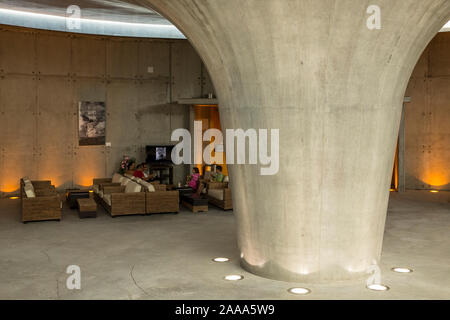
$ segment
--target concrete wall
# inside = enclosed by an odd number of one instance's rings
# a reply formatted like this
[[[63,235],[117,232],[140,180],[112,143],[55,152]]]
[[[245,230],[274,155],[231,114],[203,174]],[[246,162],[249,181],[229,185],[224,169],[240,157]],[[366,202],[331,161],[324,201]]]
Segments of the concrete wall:
[[[145,160],[145,144],[169,144],[172,129],[189,127],[189,110],[185,106],[174,104],[178,98],[197,97],[210,91],[211,83],[200,58],[188,41],[122,38],[77,35],[56,32],[0,26],[0,188],[2,196],[17,192],[19,177],[26,176],[35,179],[50,179],[60,189],[75,186],[89,186],[94,177],[110,176],[116,170],[123,155],[136,156],[140,162]],[[106,141],[112,143],[112,147],[98,146],[78,147],[78,101],[106,101],[107,109]],[[178,167],[175,171],[175,182],[185,178],[185,167]],[[155,73],[148,73],[148,66],[153,66]]]
[[[411,97],[411,102],[405,104],[405,184],[407,189],[433,189],[450,190],[450,54],[450,32],[445,32],[437,35],[430,43],[424,52],[415,68],[405,95]]]

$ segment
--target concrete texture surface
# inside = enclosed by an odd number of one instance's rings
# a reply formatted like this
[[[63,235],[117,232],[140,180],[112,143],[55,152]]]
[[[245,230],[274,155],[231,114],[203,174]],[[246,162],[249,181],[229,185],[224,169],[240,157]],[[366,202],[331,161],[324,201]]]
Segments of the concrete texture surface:
[[[450,32],[445,32],[437,35],[430,43],[422,55],[414,70],[405,95],[411,97],[411,102],[405,104],[405,171],[406,188],[413,189],[433,189],[450,190],[450,59],[448,53],[450,49]]]
[[[376,2],[381,11],[381,30],[369,30],[367,9],[374,2],[353,0],[294,0],[290,1],[258,0],[207,1],[203,0],[143,0],[174,23],[187,37],[198,51],[210,73],[218,95],[223,129],[252,128],[280,129],[280,172],[274,176],[259,176],[259,166],[235,166],[230,168],[238,230],[238,242],[243,264],[253,273],[274,279],[326,283],[363,277],[367,267],[380,259],[391,176],[405,90],[414,67],[424,48],[450,17],[450,2],[446,0],[381,0]]]
[[[450,240],[448,234],[450,226],[450,203],[421,202],[421,194],[415,194],[413,199],[397,194],[392,194],[386,228],[381,267],[383,281],[391,290],[382,293],[370,291],[365,288],[365,280],[330,284],[318,284],[292,283],[266,279],[244,271],[240,267],[235,235],[236,220],[232,212],[224,212],[213,208],[206,214],[194,214],[184,210],[178,215],[160,215],[111,218],[102,210],[97,219],[79,220],[75,211],[64,208],[64,221],[23,224],[19,222],[19,201],[2,199],[0,205],[0,299],[450,299]],[[81,290],[69,291],[66,286],[66,268],[70,265],[78,265],[81,269]],[[313,290],[310,295],[300,297],[289,294],[286,290],[295,286],[305,286]],[[410,274],[396,274],[389,270],[396,266],[410,267],[415,271]],[[243,274],[245,279],[237,282],[226,282],[223,277],[229,274]],[[213,257],[231,257],[231,262],[222,264],[212,262]]]
[[[145,161],[145,144],[173,144],[170,140],[172,131],[178,128],[189,128],[189,107],[171,104],[181,98],[199,97],[211,91],[211,82],[197,53],[186,40],[174,41],[81,35],[13,27],[0,25],[0,132],[2,142],[0,150],[0,196],[17,193],[19,179],[25,175],[35,179],[50,179],[60,189],[76,186],[91,186],[92,178],[110,176],[116,171],[124,154],[134,156],[141,161]],[[112,147],[99,146],[79,148],[78,143],[78,101],[105,101],[107,110],[106,131],[106,141],[112,143]],[[182,165],[174,170],[175,182],[184,181],[187,173]],[[153,67],[153,73],[148,73],[148,67]]]

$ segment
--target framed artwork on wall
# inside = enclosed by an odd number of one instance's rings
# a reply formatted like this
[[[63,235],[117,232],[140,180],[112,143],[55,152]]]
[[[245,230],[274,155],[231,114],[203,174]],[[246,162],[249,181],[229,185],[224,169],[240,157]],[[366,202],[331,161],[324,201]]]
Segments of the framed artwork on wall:
[[[105,133],[106,123],[106,106],[105,102],[80,101],[79,104],[79,116],[78,120],[79,136],[79,145],[82,146],[105,145],[106,137]]]

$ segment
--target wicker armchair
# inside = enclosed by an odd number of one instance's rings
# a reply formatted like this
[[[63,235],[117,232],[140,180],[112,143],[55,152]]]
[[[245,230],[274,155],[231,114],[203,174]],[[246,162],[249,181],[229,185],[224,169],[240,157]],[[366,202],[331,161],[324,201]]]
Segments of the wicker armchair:
[[[232,203],[232,199],[231,190],[229,187],[227,182],[208,182],[207,187],[208,202],[225,210],[232,210],[233,208]]]
[[[61,220],[62,214],[62,203],[60,197],[57,193],[55,187],[51,185],[51,181],[31,181],[34,196],[31,197],[27,196],[25,189],[25,183],[22,178],[20,182],[21,214],[21,219],[23,223],[35,221]]]

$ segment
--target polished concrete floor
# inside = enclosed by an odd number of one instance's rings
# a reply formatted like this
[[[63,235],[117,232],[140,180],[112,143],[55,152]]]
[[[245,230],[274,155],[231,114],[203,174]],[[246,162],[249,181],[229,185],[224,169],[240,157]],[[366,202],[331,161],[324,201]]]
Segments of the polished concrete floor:
[[[264,279],[245,272],[239,266],[234,232],[234,215],[211,207],[208,214],[194,214],[183,210],[179,215],[160,215],[111,218],[102,210],[97,219],[79,220],[76,212],[65,208],[63,221],[22,224],[19,220],[19,200],[0,199],[0,299],[450,299],[450,206],[445,192],[438,195],[445,201],[432,201],[429,194],[420,192],[403,195],[392,193],[386,228],[381,269],[383,282],[391,288],[385,292],[373,292],[365,288],[365,281],[327,285],[307,285],[313,291],[307,296],[295,296],[287,292],[289,288],[302,285]],[[81,290],[68,290],[66,286],[66,268],[70,265],[78,265],[81,269]],[[395,266],[407,266],[415,270],[410,274],[398,274],[389,270]],[[223,277],[229,274],[241,274],[245,279],[235,282],[224,281]],[[230,257],[231,261],[227,263],[215,263],[210,259],[220,256]]]

